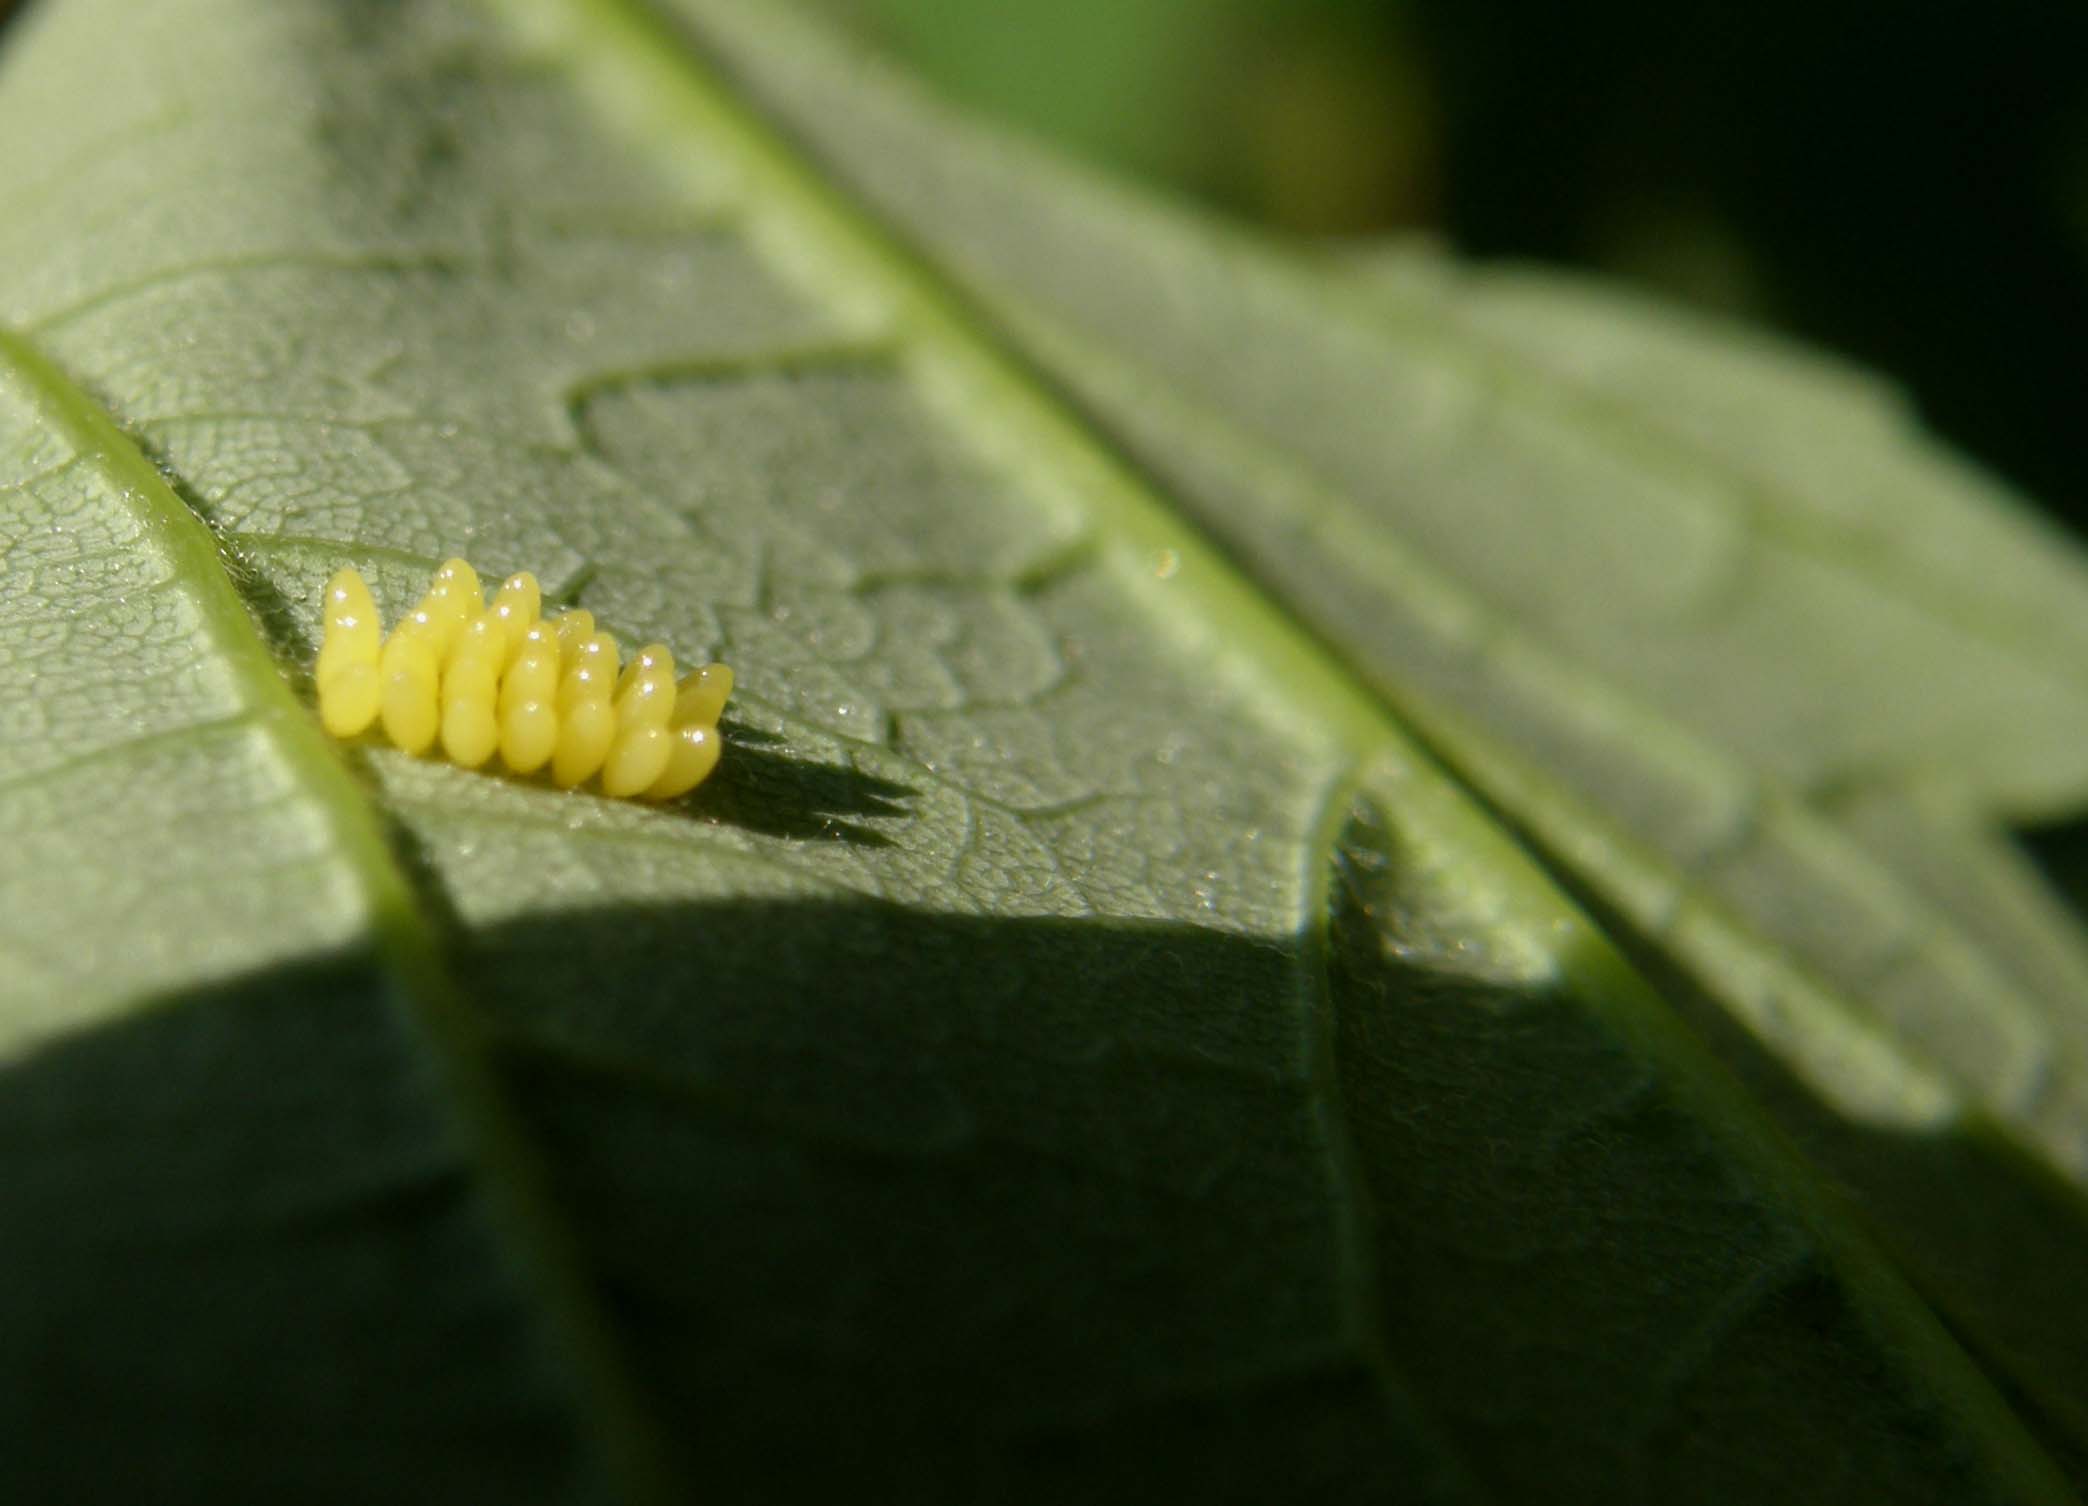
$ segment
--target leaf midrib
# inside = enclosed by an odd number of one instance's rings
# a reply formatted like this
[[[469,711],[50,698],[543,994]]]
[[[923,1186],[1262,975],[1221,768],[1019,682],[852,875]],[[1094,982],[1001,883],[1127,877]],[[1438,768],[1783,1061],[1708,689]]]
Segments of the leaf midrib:
[[[1441,773],[1426,767],[1383,703],[1325,658],[1315,640],[1229,564],[1121,455],[1097,439],[1026,360],[959,293],[858,205],[808,170],[771,121],[753,115],[723,81],[724,71],[689,36],[642,5],[616,0],[487,0],[496,9],[547,20],[575,43],[570,66],[612,98],[643,97],[669,116],[668,128],[730,143],[752,168],[748,175],[794,225],[821,238],[821,250],[892,300],[888,326],[896,342],[912,344],[918,369],[941,365],[952,388],[987,406],[1047,472],[1066,478],[1093,523],[1098,552],[1132,574],[1165,553],[1176,560],[1178,595],[1190,595],[1207,623],[1222,626],[1242,657],[1257,660],[1261,683],[1299,705],[1302,724],[1333,730],[1347,752],[1345,773],[1331,782],[1318,827],[1303,853],[1307,896],[1323,895],[1340,806],[1365,760],[1388,755],[1414,770],[1415,818],[1460,828],[1479,851],[1499,854],[1496,873],[1524,915],[1536,909],[1549,921],[1561,907],[1505,839],[1479,821]],[[1374,1253],[1363,1233],[1363,1188],[1347,1148],[1348,1128],[1338,1098],[1322,1098],[1329,1178],[1352,1210],[1339,1235],[1350,1293],[1369,1332],[1360,1335],[1384,1406],[1407,1412],[1466,1479],[1477,1475],[1422,1399],[1422,1390],[1400,1372],[1372,1309]],[[1315,1074],[1323,1091],[1332,1078],[1331,1000],[1322,965],[1305,969],[1315,1033]],[[1326,913],[1320,904],[1301,942],[1324,964]],[[760,236],[763,212],[748,216],[749,236]]]
[[[918,368],[974,396],[1050,472],[1067,473],[1094,520],[1102,552],[1131,576],[1167,550],[1178,560],[1175,600],[1201,614],[1214,637],[1230,631],[1266,689],[1335,734],[1357,772],[1380,760],[1401,770],[1400,815],[1410,830],[1434,840],[1452,839],[1497,883],[1503,923],[1554,944],[1567,987],[1636,1050],[1667,1064],[1737,1161],[1789,1199],[1791,1211],[1841,1273],[1858,1305],[1902,1344],[1910,1365],[1961,1408],[2000,1468],[2036,1494],[2067,1495],[2054,1466],[1901,1275],[1843,1219],[1812,1169],[1779,1150],[1781,1140],[1723,1072],[1687,1045],[1659,1000],[1504,830],[1491,824],[1407,733],[1385,702],[1177,513],[1159,486],[1100,434],[984,312],[877,216],[808,167],[816,159],[742,99],[731,72],[691,31],[666,19],[646,0],[483,0],[489,6],[567,43],[569,67],[607,117],[630,129],[634,103],[642,116],[634,137],[694,135],[735,151],[748,180],[774,201],[750,217],[749,235],[759,239],[768,213],[817,246],[821,262],[890,297],[892,328],[923,349]],[[1331,850],[1307,856],[1331,864]]]
[[[1786,984],[1833,1003],[1838,1013],[1904,1062],[1911,1074],[1950,1082],[1966,1101],[1985,1099],[1952,1064],[1908,1057],[1891,1022],[1806,963],[1788,965],[1776,940],[1733,912],[1712,887],[1715,874],[1770,803],[1844,850],[1908,920],[1909,948],[1943,966],[1951,958],[1986,975],[2026,1019],[2039,1019],[2034,1001],[1948,916],[1890,870],[1836,833],[1801,796],[1771,776],[1733,761],[1633,691],[1536,642],[1521,624],[1490,606],[1420,555],[1375,528],[1359,505],[1309,461],[1257,435],[1229,428],[1209,405],[1162,382],[1142,381],[1143,400],[1196,427],[1200,442],[1221,449],[1230,465],[1270,478],[1315,508],[1308,521],[1338,538],[1344,556],[1379,560],[1394,568],[1376,573],[1414,575],[1434,598],[1470,618],[1478,630],[1465,647],[1477,657],[1512,652],[1543,667],[1546,680],[1568,688],[1567,700],[1604,706],[1610,715],[1635,729],[1638,743],[1655,745],[1742,793],[1749,816],[1733,833],[1706,849],[1696,867],[1677,862],[1615,822],[1594,802],[1486,731],[1480,722],[1405,691],[1335,638],[1322,635],[1323,650],[1403,712],[1419,741],[1444,763],[1465,769],[1467,789],[1508,828],[1521,834],[1570,891],[1577,866],[1567,856],[1573,831],[1600,830],[1619,867],[1634,874],[1661,875],[1672,914],[1666,927],[1650,924],[1624,895],[1639,882],[1602,877],[1633,924],[1655,939],[1670,933],[1687,913],[1709,925],[1728,943],[1758,955]],[[1154,378],[1155,369],[1095,344],[1038,309],[1026,308],[1022,316],[1085,363]],[[2010,1105],[1988,1105],[2017,1142],[2030,1143]],[[1515,770],[1507,779],[1472,772],[1477,748],[1489,750],[1483,766]],[[1876,769],[1867,776],[1883,780],[1905,771]]]
[[[552,1344],[571,1366],[581,1416],[604,1461],[633,1500],[669,1499],[664,1443],[644,1408],[537,1169],[534,1154],[489,1065],[479,1027],[445,958],[445,946],[385,834],[374,807],[290,686],[236,586],[216,536],[108,412],[29,338],[0,325],[0,366],[10,367],[52,427],[110,484],[192,603],[206,646],[228,670],[244,722],[259,731],[325,825],[331,849],[352,876],[366,907],[373,950],[392,977],[409,1030],[422,1039],[437,1069],[469,1166],[484,1193],[497,1238],[517,1256],[516,1267]]]
[[[209,646],[231,670],[243,711],[254,719],[324,815],[373,915],[415,914],[408,886],[360,794],[335,757],[311,729],[311,716],[295,698],[237,591],[213,533],[181,499],[114,419],[30,340],[12,328],[0,327],[0,360],[13,369],[40,404],[47,419],[114,486],[151,542],[185,586]]]

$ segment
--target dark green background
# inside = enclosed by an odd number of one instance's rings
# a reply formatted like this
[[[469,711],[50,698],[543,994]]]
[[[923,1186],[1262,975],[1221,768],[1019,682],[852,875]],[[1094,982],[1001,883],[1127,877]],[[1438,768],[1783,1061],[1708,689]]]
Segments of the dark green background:
[[[1470,254],[1540,258],[1602,270],[1779,327],[1888,371],[1912,390],[1931,425],[2088,532],[2088,7],[2062,0],[1772,0],[1746,5],[1699,0],[1597,0],[1570,6],[1495,0],[822,0],[961,100],[1246,218],[1308,233],[1432,230]]]

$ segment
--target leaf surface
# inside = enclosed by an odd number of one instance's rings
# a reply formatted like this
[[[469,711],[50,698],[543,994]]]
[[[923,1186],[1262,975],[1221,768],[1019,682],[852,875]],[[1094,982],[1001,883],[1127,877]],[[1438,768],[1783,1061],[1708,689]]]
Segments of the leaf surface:
[[[1193,469],[1149,475],[1195,385],[1074,405],[1033,371],[1062,359],[1066,323],[1014,305],[987,316],[949,278],[976,270],[948,226],[994,207],[960,180],[932,215],[789,140],[825,122],[925,132],[881,147],[934,177],[987,150],[761,8],[663,16],[620,4],[58,0],[9,31],[0,84],[0,705],[6,705],[0,940],[0,1257],[9,1370],[39,1378],[5,1410],[0,1482],[22,1499],[767,1499],[837,1489],[885,1499],[1892,1499],[2067,1500],[2047,1453],[1860,1226],[1669,1008],[1401,730],[1366,659],[1300,633],[1314,596],[1230,536]],[[355,562],[397,611],[450,551],[495,574],[528,567],[621,634],[731,661],[741,684],[722,773],[685,805],[650,810],[326,741],[301,702],[324,576]],[[2008,761],[1956,756],[1946,717],[1895,732],[1981,811],[2072,789],[2059,733],[2034,728]],[[1851,1053],[1849,1077],[1925,1128],[1959,1098],[1895,1040]],[[1384,396],[1340,372],[1312,373],[1326,411]],[[1197,463],[1271,447],[1229,414]],[[1033,202],[1101,212],[1047,172]],[[1335,297],[1319,269],[1290,269],[1307,299]],[[1074,248],[1105,280],[1111,245]]]
[[[864,88],[860,59],[734,9],[688,0],[742,83],[780,113],[826,163],[912,234],[1075,400],[1584,893],[1821,1162],[1852,1185],[1913,1271],[2082,1447],[2088,1444],[2088,1328],[2067,1315],[2088,1212],[2088,945],[2007,844],[1996,820],[2079,802],[2088,719],[2079,648],[2088,637],[2088,578],[2079,561],[1998,487],[1920,438],[1893,392],[1827,361],[1535,272],[1466,270],[1419,246],[1312,262],[1135,198],[1005,140],[947,131],[937,110],[901,88]]]

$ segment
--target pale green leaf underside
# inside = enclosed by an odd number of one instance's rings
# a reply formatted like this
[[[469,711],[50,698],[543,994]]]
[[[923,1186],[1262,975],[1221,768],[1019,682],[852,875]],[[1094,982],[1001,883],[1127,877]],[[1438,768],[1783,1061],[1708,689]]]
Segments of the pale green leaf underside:
[[[905,224],[1139,460],[1520,826],[1704,1001],[1703,1024],[1816,1153],[1856,1186],[1912,1265],[2006,1368],[2088,1446],[2088,1323],[2069,1299],[2088,1215],[2088,945],[1990,824],[1997,814],[2077,804],[2088,769],[2088,572],[1993,485],[1920,440],[1889,393],[1828,364],[1533,273],[1467,273],[1422,248],[1313,265],[1125,195],[1007,142],[947,131],[936,111],[897,88],[864,88],[857,60],[726,7],[694,2],[742,78],[856,188]],[[1875,1143],[1924,1143],[1943,1132],[1947,1154],[1878,1156]]]
[[[35,1389],[0,1412],[0,1482],[9,1498],[722,1499],[844,1488],[871,1499],[1558,1499],[2065,1499],[2029,1430],[1664,1007],[1410,746],[1370,694],[1288,625],[1308,605],[1280,569],[1238,577],[1179,520],[1210,505],[1190,465],[1162,492],[1118,461],[1115,434],[1166,449],[1178,412],[1251,460],[1272,440],[1189,383],[1072,412],[1007,353],[1119,371],[1041,304],[983,323],[769,128],[773,96],[720,83],[706,52],[814,68],[819,44],[737,10],[680,32],[614,4],[54,0],[9,34],[0,74],[0,948],[1,1344]],[[728,658],[742,683],[724,771],[688,808],[649,811],[325,742],[300,702],[320,580],[353,561],[395,610],[450,551],[496,573],[526,566],[627,635]],[[1725,750],[1760,780],[1936,775],[1978,810],[2076,791],[2049,662],[1955,626],[1977,599],[1908,611],[1988,653],[1963,678],[2052,712],[1991,764],[1942,712],[1869,748],[1823,731],[1798,772]],[[916,131],[916,166],[958,173],[974,149],[881,85],[807,72],[785,125]],[[1892,1038],[1851,1047],[1849,1079],[1911,1126],[1948,1116],[1960,1090]],[[909,230],[964,263],[958,193],[900,209]],[[1852,802],[1832,823],[1796,812],[1888,856],[1897,827]],[[1355,376],[1320,372],[1308,410],[1384,402]],[[1037,178],[1034,203],[1103,225],[1081,188]],[[1683,736],[1730,745],[1729,730],[1678,713]],[[1124,213],[1165,259],[1176,232]]]

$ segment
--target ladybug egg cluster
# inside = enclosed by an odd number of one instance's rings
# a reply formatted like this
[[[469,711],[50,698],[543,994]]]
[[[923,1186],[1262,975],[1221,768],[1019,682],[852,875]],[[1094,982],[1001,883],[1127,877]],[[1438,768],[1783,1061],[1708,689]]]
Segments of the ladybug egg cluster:
[[[416,756],[439,744],[448,759],[468,769],[484,765],[497,753],[505,767],[524,776],[546,769],[558,787],[572,789],[598,774],[605,795],[667,801],[688,792],[710,775],[720,755],[718,720],[734,683],[730,668],[713,662],[676,681],[673,658],[665,644],[649,644],[620,667],[617,641],[581,609],[542,619],[538,581],[526,571],[510,576],[487,602],[471,564],[453,557],[436,571],[427,595],[384,636],[371,592],[357,570],[340,569],[327,584],[323,606],[325,629],[316,669],[321,720],[334,737],[353,738],[378,723],[392,743]]]

